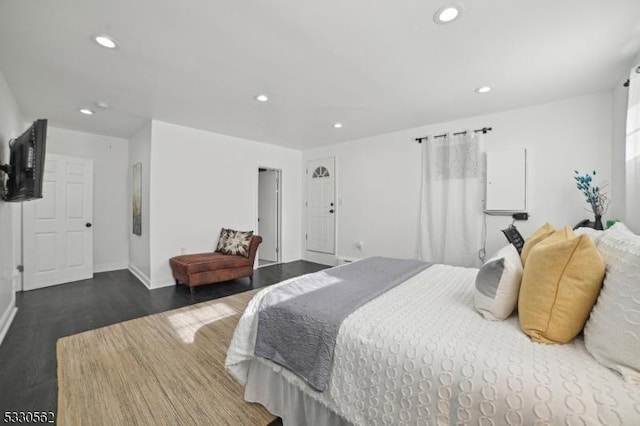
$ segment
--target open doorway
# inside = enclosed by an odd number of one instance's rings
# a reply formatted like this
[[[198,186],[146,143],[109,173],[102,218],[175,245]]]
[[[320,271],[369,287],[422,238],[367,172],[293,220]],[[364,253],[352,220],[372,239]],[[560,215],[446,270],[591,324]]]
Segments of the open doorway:
[[[263,239],[258,251],[258,267],[281,263],[281,199],[280,194],[281,170],[262,167],[258,168],[258,207],[257,232]]]

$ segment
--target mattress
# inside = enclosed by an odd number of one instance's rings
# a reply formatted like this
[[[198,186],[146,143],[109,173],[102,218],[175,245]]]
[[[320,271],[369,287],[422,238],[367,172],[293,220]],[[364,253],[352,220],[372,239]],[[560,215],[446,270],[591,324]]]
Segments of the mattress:
[[[362,425],[413,424],[453,424],[462,423],[506,425],[550,424],[623,425],[640,423],[640,387],[625,382],[615,373],[597,363],[586,351],[581,336],[565,346],[533,343],[520,329],[515,315],[504,321],[487,321],[474,309],[472,292],[477,269],[435,265],[360,308],[345,319],[338,334],[329,386],[324,392],[315,392],[294,374],[269,361],[259,360],[307,399],[314,401],[348,423]],[[267,288],[255,296],[240,320],[228,352],[227,368],[241,383],[246,383],[254,358],[253,352],[260,299],[272,288]]]

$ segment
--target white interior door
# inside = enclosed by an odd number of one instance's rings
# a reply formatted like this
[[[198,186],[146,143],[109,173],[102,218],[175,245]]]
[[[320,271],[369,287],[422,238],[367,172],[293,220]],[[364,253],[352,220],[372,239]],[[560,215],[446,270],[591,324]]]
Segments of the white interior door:
[[[93,276],[92,194],[93,188],[93,164],[92,160],[64,156],[47,153],[46,157],[42,199],[23,202],[23,241],[24,291],[62,283],[87,279]]]
[[[310,161],[307,167],[307,229],[306,242],[307,250],[311,251],[334,254],[335,228],[335,175],[335,163],[334,158]]]
[[[264,239],[259,247],[258,258],[264,260],[274,262],[278,262],[278,170],[267,170],[259,172],[258,220],[258,234]]]

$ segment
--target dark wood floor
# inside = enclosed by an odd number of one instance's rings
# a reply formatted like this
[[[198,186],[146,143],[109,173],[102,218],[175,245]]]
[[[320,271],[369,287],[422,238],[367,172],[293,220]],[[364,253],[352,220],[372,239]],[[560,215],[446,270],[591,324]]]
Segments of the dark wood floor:
[[[17,314],[0,348],[0,415],[7,411],[57,411],[57,367],[55,347],[58,338],[132,319],[242,292],[255,288],[267,286],[289,278],[324,269],[326,266],[304,261],[296,261],[291,263],[269,266],[255,270],[253,287],[247,278],[197,288],[195,296],[191,296],[188,288],[184,285],[168,287],[150,291],[127,270],[99,273],[93,279],[30,291],[17,293]]]

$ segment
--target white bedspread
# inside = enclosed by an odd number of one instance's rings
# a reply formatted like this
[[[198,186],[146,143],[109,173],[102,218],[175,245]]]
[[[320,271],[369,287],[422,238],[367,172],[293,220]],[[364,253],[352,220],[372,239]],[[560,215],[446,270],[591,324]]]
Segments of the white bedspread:
[[[635,425],[640,424],[640,387],[626,383],[615,373],[597,363],[586,351],[581,337],[566,345],[535,344],[520,330],[515,315],[505,321],[486,321],[473,308],[473,286],[477,270],[440,265],[435,265],[350,314],[343,323],[336,342],[334,365],[328,389],[321,393],[314,391],[295,375],[268,361],[263,361],[308,395],[353,424],[372,425],[403,424],[492,424]],[[252,360],[258,308],[261,297],[273,287],[256,294],[240,321],[228,352],[227,369],[244,384]]]

